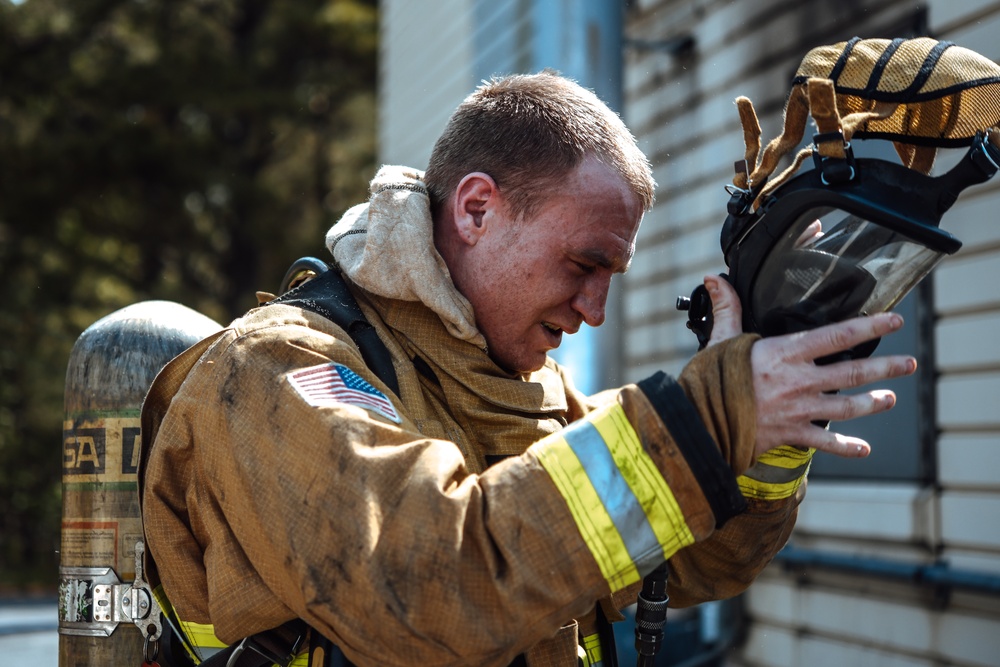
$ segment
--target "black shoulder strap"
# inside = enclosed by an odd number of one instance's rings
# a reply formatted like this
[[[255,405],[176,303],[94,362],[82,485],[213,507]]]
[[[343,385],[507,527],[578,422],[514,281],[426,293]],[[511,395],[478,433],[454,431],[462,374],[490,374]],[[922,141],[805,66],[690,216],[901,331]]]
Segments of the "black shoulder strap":
[[[329,268],[318,276],[296,287],[268,303],[290,305],[302,308],[326,317],[346,331],[357,345],[367,366],[398,396],[399,386],[390,353],[372,325],[368,322],[340,272],[334,268]]]
[[[298,618],[279,627],[250,636],[227,647],[202,661],[198,667],[270,667],[274,665],[288,667],[302,648],[310,628]]]

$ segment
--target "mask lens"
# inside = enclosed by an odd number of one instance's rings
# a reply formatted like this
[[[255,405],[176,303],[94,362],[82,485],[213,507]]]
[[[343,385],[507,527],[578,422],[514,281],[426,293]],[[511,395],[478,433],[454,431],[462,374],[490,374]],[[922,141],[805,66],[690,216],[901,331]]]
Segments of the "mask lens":
[[[860,315],[868,315],[891,309],[924,277],[939,263],[945,253],[932,250],[900,233],[841,210],[813,209],[799,217],[772,249],[763,262],[752,287],[751,308],[759,332],[764,336],[779,335],[808,329]],[[813,226],[818,220],[822,228]]]

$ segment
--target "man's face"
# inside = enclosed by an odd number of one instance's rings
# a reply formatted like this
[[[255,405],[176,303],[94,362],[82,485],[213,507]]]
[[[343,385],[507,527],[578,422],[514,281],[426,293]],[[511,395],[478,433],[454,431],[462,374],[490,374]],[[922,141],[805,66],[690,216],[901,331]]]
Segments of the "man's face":
[[[473,268],[476,276],[466,294],[474,308],[477,325],[487,341],[491,358],[506,370],[525,373],[542,368],[548,351],[558,347],[564,334],[576,333],[583,322],[596,327],[604,321],[606,300],[613,274],[625,272],[634,251],[635,239],[643,213],[640,202],[617,172],[592,158],[587,158],[549,195],[533,214],[522,220],[514,220],[504,204],[487,215],[488,233],[481,241]]]

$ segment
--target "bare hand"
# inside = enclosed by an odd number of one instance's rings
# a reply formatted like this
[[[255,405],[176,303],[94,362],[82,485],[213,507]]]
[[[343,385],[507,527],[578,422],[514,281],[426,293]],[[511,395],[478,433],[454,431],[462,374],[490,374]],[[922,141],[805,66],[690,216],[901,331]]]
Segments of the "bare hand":
[[[738,295],[733,287],[723,277],[710,275],[704,278],[704,284],[712,301],[713,319],[712,330],[708,346],[713,345],[742,334],[742,310]]]
[[[903,321],[899,314],[885,313],[850,320],[800,333],[763,339],[754,344],[751,354],[757,417],[756,456],[781,445],[791,444],[812,447],[841,456],[864,457],[870,453],[870,445],[862,439],[833,432],[818,426],[812,422],[842,421],[888,410],[895,404],[895,393],[885,390],[874,390],[852,395],[830,393],[914,373],[917,365],[913,357],[900,355],[845,361],[817,367],[815,360],[891,333],[902,327]],[[704,281],[713,302],[714,326],[709,346],[741,333],[742,316],[740,303],[734,289],[723,279],[709,275]]]
[[[808,446],[842,456],[864,457],[870,453],[870,446],[864,440],[829,431],[811,423],[815,421],[841,421],[889,410],[895,403],[895,393],[885,390],[874,390],[853,395],[829,394],[835,391],[911,374],[916,370],[916,360],[908,356],[888,356],[839,362],[824,366],[816,366],[814,360],[890,333],[900,328],[904,322],[898,314],[884,313],[866,317],[856,318],[801,333],[764,339],[755,344],[751,352],[758,423],[756,454],[784,444]]]

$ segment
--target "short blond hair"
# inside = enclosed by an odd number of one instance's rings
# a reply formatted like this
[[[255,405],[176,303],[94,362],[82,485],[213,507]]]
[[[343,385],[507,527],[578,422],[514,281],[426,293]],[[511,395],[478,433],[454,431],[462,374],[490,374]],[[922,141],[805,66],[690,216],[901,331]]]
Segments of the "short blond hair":
[[[504,193],[513,214],[518,218],[530,215],[546,194],[587,156],[591,155],[620,174],[645,210],[649,210],[654,200],[655,186],[649,162],[620,118],[591,91],[551,70],[531,75],[512,75],[486,81],[464,100],[453,114],[433,149],[425,176],[435,215],[466,174],[477,172],[489,174]]]

